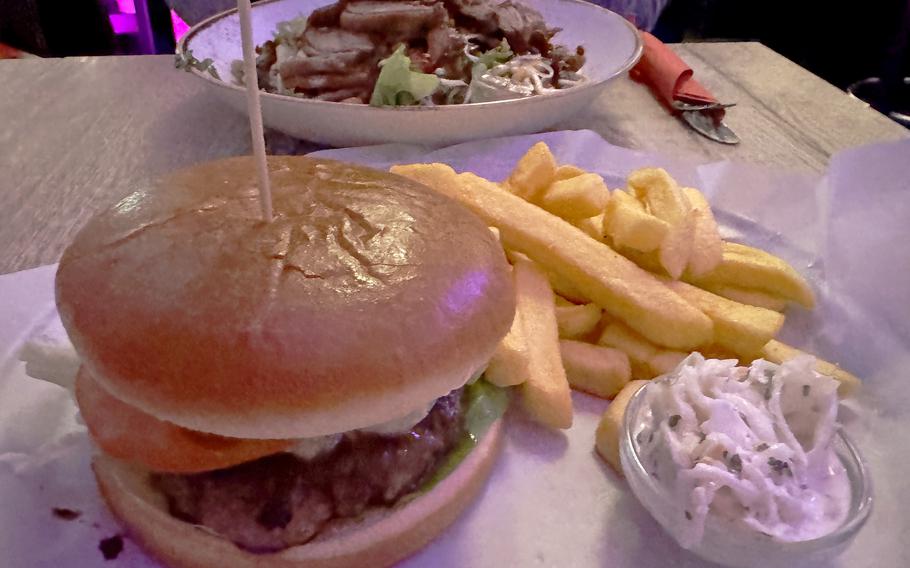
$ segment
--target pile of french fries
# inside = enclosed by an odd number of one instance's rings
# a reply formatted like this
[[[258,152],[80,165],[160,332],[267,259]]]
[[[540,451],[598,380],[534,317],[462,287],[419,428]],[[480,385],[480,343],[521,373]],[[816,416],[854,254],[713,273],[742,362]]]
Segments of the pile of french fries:
[[[571,165],[558,164],[546,144],[537,143],[518,161],[508,179],[499,184],[439,163],[394,166],[391,171],[420,182],[463,203],[495,229],[512,264],[517,298],[516,318],[486,371],[486,378],[499,386],[519,386],[526,411],[541,423],[558,429],[572,425],[571,388],[614,400],[602,418],[596,437],[597,450],[620,472],[618,444],[623,412],[632,394],[648,380],[670,371],[693,350],[711,357],[738,359],[744,365],[760,357],[778,364],[803,353],[774,339],[784,323],[786,307],[793,302],[811,310],[816,300],[809,284],[789,263],[765,251],[722,239],[709,203],[699,189],[682,187],[662,168],[643,168],[629,174],[626,187],[609,189],[600,176]],[[818,360],[817,370],[840,380],[840,395],[849,395],[861,382],[832,363]]]

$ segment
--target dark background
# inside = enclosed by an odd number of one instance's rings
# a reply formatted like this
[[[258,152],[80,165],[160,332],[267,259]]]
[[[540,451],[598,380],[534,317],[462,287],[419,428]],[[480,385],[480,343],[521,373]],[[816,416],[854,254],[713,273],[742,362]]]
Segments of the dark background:
[[[654,33],[664,41],[754,40],[762,43],[841,88],[866,77],[899,73],[903,76],[910,75],[910,58],[908,54],[908,34],[910,30],[910,0],[864,0],[859,2],[808,0],[671,0],[658,23]]]

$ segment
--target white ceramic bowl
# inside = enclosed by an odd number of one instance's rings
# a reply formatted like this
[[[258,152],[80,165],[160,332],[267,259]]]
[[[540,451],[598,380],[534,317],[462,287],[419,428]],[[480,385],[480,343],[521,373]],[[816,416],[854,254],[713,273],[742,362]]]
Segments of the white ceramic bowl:
[[[850,483],[851,493],[850,509],[843,524],[832,532],[818,538],[804,541],[784,542],[752,532],[735,529],[712,515],[707,516],[703,539],[690,550],[708,561],[733,568],[755,568],[813,566],[826,566],[849,546],[870,515],[873,501],[871,479],[864,462],[858,451],[843,432],[839,432],[834,441],[834,449],[845,469]],[[620,454],[623,472],[634,494],[665,531],[676,540],[680,540],[684,514],[682,507],[672,496],[666,486],[650,476],[640,458],[638,443],[632,433],[641,413],[646,411],[646,392],[652,381],[636,392],[627,406],[623,420],[623,429],[620,440]]]
[[[585,108],[595,99],[609,81],[629,70],[640,58],[642,45],[635,28],[619,15],[581,0],[523,0],[540,11],[550,26],[562,28],[553,41],[573,48],[579,44],[585,47],[587,62],[582,71],[590,78],[585,84],[549,95],[512,100],[437,107],[378,108],[359,104],[319,101],[263,92],[261,99],[264,124],[292,136],[334,146],[349,146],[391,142],[443,145],[481,138],[538,132],[554,125]],[[238,14],[235,9],[211,17],[195,26],[177,44],[178,55],[190,50],[198,60],[211,58],[222,80],[203,72],[190,71],[210,84],[214,92],[236,109],[246,113],[246,99],[242,88],[231,83],[231,62],[242,57]],[[252,5],[253,35],[257,45],[271,38],[278,23],[305,14],[330,2],[326,0],[270,0]]]

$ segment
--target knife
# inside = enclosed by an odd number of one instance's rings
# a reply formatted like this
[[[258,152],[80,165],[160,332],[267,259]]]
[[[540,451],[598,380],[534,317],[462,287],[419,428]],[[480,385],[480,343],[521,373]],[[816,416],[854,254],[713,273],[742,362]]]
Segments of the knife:
[[[741,140],[723,121],[727,109],[735,105],[735,103],[722,104],[709,91],[693,78],[693,70],[664,44],[649,32],[640,31],[644,48],[640,61],[630,72],[632,78],[649,86],[653,93],[672,113],[676,114],[691,128],[710,139],[725,144],[738,144]]]

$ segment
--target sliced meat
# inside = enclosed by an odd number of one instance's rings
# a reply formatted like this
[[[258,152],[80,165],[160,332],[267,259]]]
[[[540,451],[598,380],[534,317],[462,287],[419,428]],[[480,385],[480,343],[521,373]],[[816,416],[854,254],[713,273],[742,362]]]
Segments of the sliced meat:
[[[425,72],[430,72],[435,68],[431,65],[427,52],[423,49],[419,47],[411,47],[406,50],[406,54],[410,59],[412,63],[412,68],[423,70]]]
[[[365,103],[369,98],[370,92],[361,88],[355,88],[353,89],[345,89],[334,91],[323,92],[314,97],[315,99],[320,100],[336,102],[346,102]]]
[[[227,469],[192,475],[161,474],[153,476],[153,483],[167,498],[171,514],[187,522],[200,524],[217,532],[245,549],[256,552],[271,552],[309,541],[334,520],[355,516],[374,506],[392,505],[405,495],[417,489],[436,469],[461,438],[464,429],[462,389],[438,399],[429,414],[408,433],[397,435],[351,432],[330,452],[308,462],[288,453],[278,454]]]
[[[308,28],[302,36],[304,52],[308,55],[314,55],[345,52],[361,52],[368,53],[373,51],[374,45],[369,35],[346,30],[329,28]]]
[[[447,61],[453,57],[460,57],[464,47],[464,41],[461,35],[453,28],[446,26],[438,26],[430,30],[427,36],[427,53],[429,64],[429,68],[425,68],[425,71],[430,72],[438,66]]]
[[[548,28],[541,14],[535,9],[520,2],[489,0],[444,0],[446,6],[455,19],[456,23],[481,34],[506,38],[514,52],[521,54],[536,52],[546,55],[549,50],[549,41],[556,31]]]
[[[270,90],[271,88],[269,73],[272,66],[277,60],[276,46],[274,42],[270,40],[262,44],[257,50],[256,66],[257,72],[257,81],[260,89]]]
[[[285,87],[289,89],[307,91],[311,90],[318,91],[331,91],[345,89],[364,87],[370,84],[371,75],[370,70],[362,68],[360,69],[353,69],[349,72],[344,74],[322,74],[302,75],[289,78],[285,82]]]
[[[495,32],[498,28],[495,17],[497,4],[494,0],[444,0],[445,5],[450,13],[459,23],[467,25],[471,29],[479,33],[488,34]]]
[[[349,0],[340,0],[339,2],[318,8],[311,13],[307,20],[307,27],[337,27],[339,23],[339,18],[341,13]]]
[[[346,73],[352,66],[361,62],[366,56],[365,52],[348,51],[310,56],[298,57],[284,61],[279,66],[279,73],[284,81],[299,75],[323,74],[328,73]]]
[[[496,7],[496,20],[503,34],[513,51],[520,54],[531,52],[536,52],[546,56],[549,51],[549,41],[556,31],[548,28],[541,14],[529,6],[507,0]]]
[[[380,33],[386,38],[405,40],[421,36],[424,30],[442,24],[446,17],[446,11],[442,4],[425,5],[414,1],[388,1],[366,0],[347,4],[340,16],[340,25],[342,29],[361,32]]]

